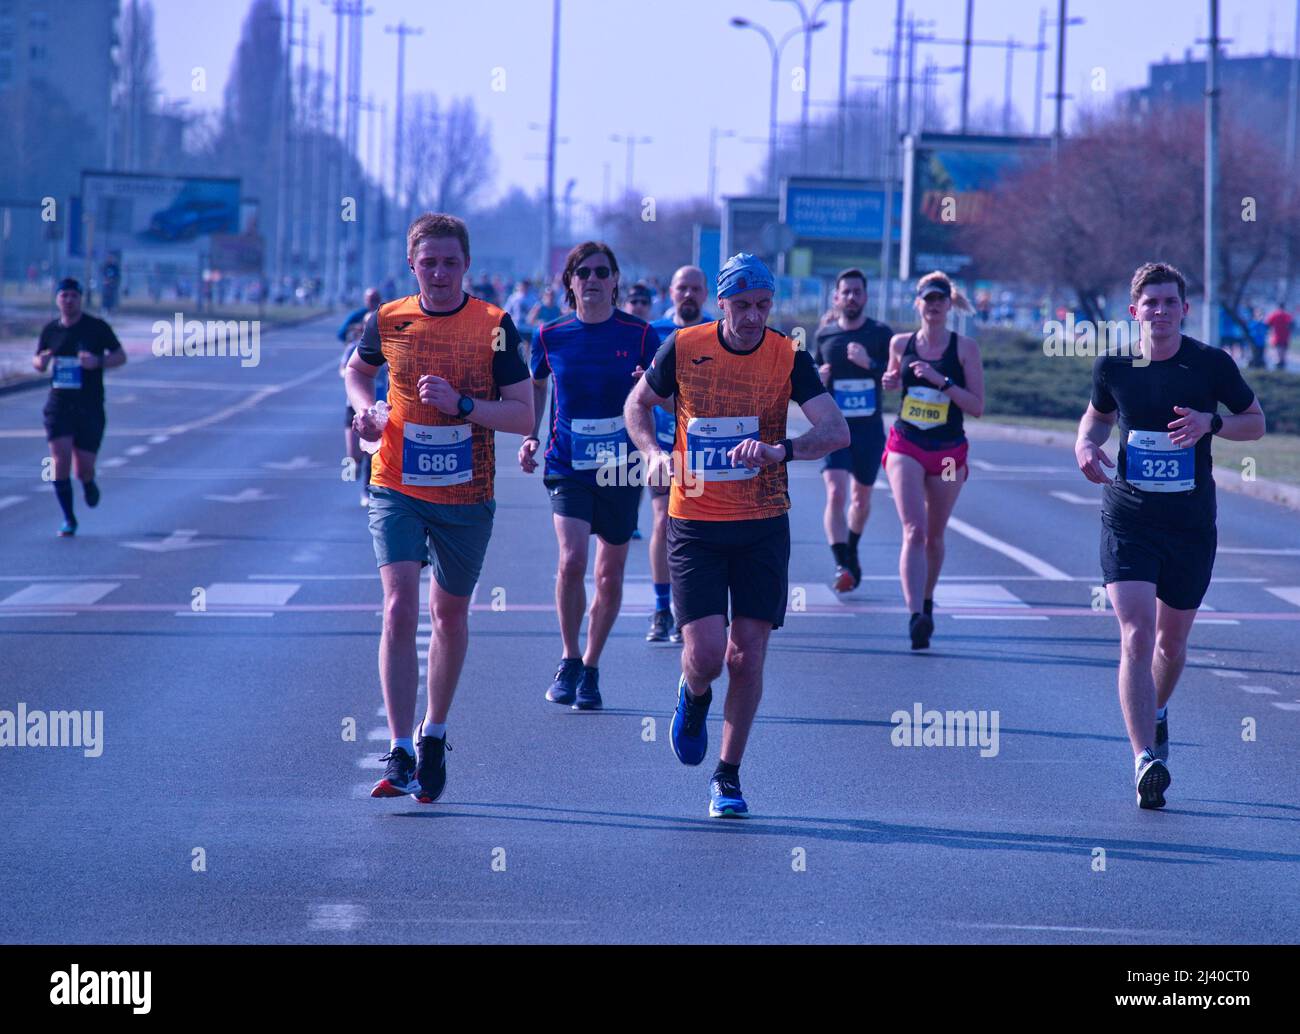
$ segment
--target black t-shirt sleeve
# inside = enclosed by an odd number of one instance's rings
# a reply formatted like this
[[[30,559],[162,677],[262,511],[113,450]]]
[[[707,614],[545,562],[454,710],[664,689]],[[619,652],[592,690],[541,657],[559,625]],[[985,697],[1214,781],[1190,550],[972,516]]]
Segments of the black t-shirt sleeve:
[[[1113,413],[1117,408],[1117,403],[1105,381],[1105,374],[1108,357],[1103,355],[1097,357],[1094,363],[1091,402],[1092,407],[1100,413]]]
[[[98,336],[98,342],[101,348],[101,355],[108,352],[112,352],[121,350],[122,346],[111,326],[106,321],[100,321],[100,332]]]
[[[376,315],[365,322],[362,337],[357,352],[361,359],[372,366],[380,366],[387,362],[382,350],[382,344],[378,324],[378,319]]]
[[[652,391],[661,397],[668,398],[675,396],[677,391],[675,347],[675,332],[670,332],[659,347],[649,369],[644,376]]]
[[[824,357],[825,353],[822,335],[819,331],[814,337],[811,349],[809,351],[812,359],[815,365],[819,366],[830,360]]]
[[[1215,391],[1216,401],[1223,403],[1236,415],[1244,411],[1255,401],[1255,394],[1245,381],[1237,364],[1225,351],[1213,353],[1212,358],[1218,367],[1215,371]]]
[[[827,392],[809,353],[804,350],[797,350],[794,354],[794,362],[790,373],[791,389],[791,399],[801,406],[811,399]]]
[[[48,348],[53,350],[54,345],[51,339],[53,324],[48,324],[41,330],[36,347],[36,353]]]
[[[504,314],[499,327],[505,334],[505,347],[493,355],[493,376],[498,388],[518,383],[529,378],[529,372],[521,353],[522,339],[509,314]]]

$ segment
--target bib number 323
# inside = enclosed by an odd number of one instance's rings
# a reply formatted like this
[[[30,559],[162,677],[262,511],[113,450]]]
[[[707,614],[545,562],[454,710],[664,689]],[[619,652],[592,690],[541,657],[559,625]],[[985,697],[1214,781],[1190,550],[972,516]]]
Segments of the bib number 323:
[[[442,487],[468,483],[473,477],[472,428],[467,424],[439,425],[423,425],[407,422],[403,429],[402,482],[405,486]]]
[[[1145,492],[1183,492],[1195,489],[1195,469],[1194,446],[1179,447],[1172,442],[1167,431],[1146,431],[1133,429],[1129,431],[1126,443],[1126,461],[1125,478],[1131,486]]]

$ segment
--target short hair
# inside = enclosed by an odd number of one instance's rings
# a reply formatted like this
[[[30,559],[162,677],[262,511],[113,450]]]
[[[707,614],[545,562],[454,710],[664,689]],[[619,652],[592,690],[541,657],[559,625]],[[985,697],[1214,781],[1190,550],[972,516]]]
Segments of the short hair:
[[[1186,303],[1186,283],[1183,274],[1173,265],[1161,262],[1148,262],[1139,267],[1134,274],[1131,283],[1131,302],[1136,303],[1141,296],[1143,289],[1150,285],[1169,283],[1176,283],[1181,303]]]
[[[588,240],[573,247],[567,255],[562,277],[566,300],[570,308],[576,309],[576,301],[575,294],[571,287],[571,281],[578,265],[594,254],[602,253],[608,257],[612,276],[617,277],[619,273],[619,267],[611,248],[603,242]],[[612,301],[615,305],[618,300],[618,289],[615,285]]]
[[[407,233],[408,261],[412,260],[416,250],[425,241],[441,238],[454,238],[459,241],[467,263],[470,255],[469,238],[467,227],[464,221],[457,217],[442,213],[424,213],[412,222]]]
[[[855,278],[862,280],[864,291],[867,286],[867,279],[866,274],[860,269],[855,267],[851,267],[841,270],[836,276],[834,284],[835,290],[839,289],[841,283],[844,279]]]

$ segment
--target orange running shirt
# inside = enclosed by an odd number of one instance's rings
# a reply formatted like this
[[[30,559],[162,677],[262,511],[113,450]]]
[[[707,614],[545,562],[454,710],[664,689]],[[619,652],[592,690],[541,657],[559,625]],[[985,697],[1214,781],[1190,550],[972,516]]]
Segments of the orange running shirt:
[[[520,351],[521,339],[511,319],[502,309],[467,294],[459,308],[442,314],[424,309],[417,294],[385,304],[368,323],[357,353],[363,361],[377,366],[386,361],[390,366],[389,417],[380,448],[373,458],[371,482],[429,502],[448,504],[480,503],[494,498],[495,432],[458,416],[450,416],[418,399],[418,378],[429,373],[446,379],[459,393],[487,401],[500,399],[500,388],[529,378]]]
[[[759,345],[748,353],[732,350],[723,341],[721,320],[676,330],[663,342],[646,376],[651,390],[663,397],[677,396],[674,451],[703,479],[702,491],[689,495],[680,475],[673,480],[668,514],[677,519],[716,521],[759,519],[778,516],[789,509],[787,473],[783,462],[754,471],[742,466],[732,467],[725,453],[747,436],[775,446],[785,437],[788,406],[792,399],[801,405],[826,391],[806,350],[795,348],[792,339],[769,327]]]

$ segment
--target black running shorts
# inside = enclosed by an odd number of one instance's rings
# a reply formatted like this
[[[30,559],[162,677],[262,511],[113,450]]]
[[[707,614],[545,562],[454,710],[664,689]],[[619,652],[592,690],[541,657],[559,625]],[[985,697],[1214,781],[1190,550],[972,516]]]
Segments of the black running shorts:
[[[641,486],[609,485],[595,485],[575,477],[549,476],[544,478],[554,514],[579,519],[589,524],[592,532],[609,544],[616,546],[629,542],[636,530],[641,494]]]
[[[1154,583],[1157,588],[1157,598],[1170,607],[1181,610],[1193,610],[1199,607],[1209,587],[1217,548],[1217,527],[1213,524],[1191,529],[1167,529],[1132,523],[1118,524],[1103,515],[1100,549],[1100,556],[1104,582],[1139,581]]]
[[[667,542],[673,605],[678,625],[683,626],[696,619],[716,614],[727,616],[729,599],[731,616],[769,621],[775,629],[783,624],[788,594],[788,570],[791,544],[788,513],[772,518],[729,521],[684,520],[669,516]]]

